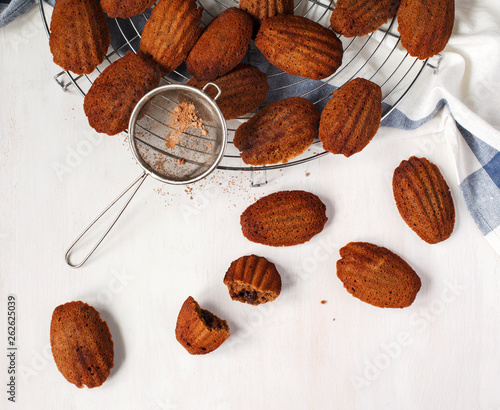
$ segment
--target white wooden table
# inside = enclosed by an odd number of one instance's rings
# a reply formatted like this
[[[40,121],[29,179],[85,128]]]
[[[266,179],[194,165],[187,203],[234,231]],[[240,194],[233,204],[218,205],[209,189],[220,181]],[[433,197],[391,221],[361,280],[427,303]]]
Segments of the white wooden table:
[[[500,260],[480,234],[462,201],[448,144],[455,137],[449,118],[443,113],[413,133],[383,128],[366,150],[348,159],[331,155],[305,165],[268,173],[269,183],[262,188],[250,188],[249,174],[217,171],[206,180],[187,187],[169,187],[149,179],[106,240],[86,266],[74,271],[64,264],[64,251],[76,236],[139,172],[123,136],[107,137],[92,132],[83,113],[81,96],[75,90],[61,91],[51,77],[59,71],[52,60],[37,8],[0,31],[0,188],[0,235],[1,349],[7,349],[7,294],[17,298],[17,405],[7,403],[6,386],[8,382],[6,351],[1,355],[2,389],[0,408],[47,409],[500,409]],[[58,371],[50,353],[49,328],[52,312],[58,304],[81,299],[97,308],[110,327],[115,346],[115,367],[101,388],[80,390],[68,383]],[[378,309],[348,295],[335,273],[339,247],[358,239],[386,246],[401,256],[421,275],[422,287],[411,307],[401,310]],[[405,224],[398,213],[392,195],[391,178],[395,166],[412,155],[425,156],[439,166],[451,188],[457,214],[455,230],[449,240],[432,246],[421,241]],[[240,234],[239,215],[252,201],[273,191],[302,188],[318,195],[327,205],[328,222],[323,232],[304,245],[278,249],[251,243]],[[274,261],[283,278],[283,292],[275,302],[256,307],[231,301],[222,280],[231,261],[252,252]],[[174,330],[179,308],[189,294],[208,309],[229,322],[232,336],[216,351],[203,357],[190,356],[175,339]]]

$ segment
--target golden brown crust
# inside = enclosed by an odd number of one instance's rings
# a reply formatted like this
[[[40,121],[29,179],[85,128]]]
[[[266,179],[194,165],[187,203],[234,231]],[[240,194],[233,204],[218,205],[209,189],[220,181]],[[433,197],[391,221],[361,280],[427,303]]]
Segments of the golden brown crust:
[[[282,14],[293,14],[294,10],[294,0],[239,0],[239,8],[246,11],[254,17],[257,25],[259,25],[267,18]]]
[[[398,29],[401,35],[401,43],[411,56],[417,57],[420,59],[425,59],[437,54],[444,49],[451,35],[453,29],[455,9],[455,0],[402,0],[398,13]]]
[[[248,303],[253,305],[257,305],[275,300],[280,294],[282,285],[280,276],[274,264],[265,258],[253,255],[244,256],[232,262],[224,278],[224,283],[228,288],[231,298],[238,301]]]
[[[291,246],[303,243],[310,240],[314,236],[322,231],[327,220],[326,213],[326,206],[317,196],[309,192],[296,190],[297,191],[282,191],[263,197],[247,208],[242,214],[240,219],[243,235],[251,241],[271,246]]]
[[[149,57],[140,52],[136,55],[130,51],[125,56],[117,60],[105,69],[94,82],[84,99],[84,110],[90,124],[96,131],[110,135],[114,135],[127,129],[131,114],[138,101],[148,92],[159,85],[161,75],[158,65]]]
[[[255,165],[273,164],[287,161],[303,153],[312,143],[318,132],[320,116],[315,106],[308,100],[302,97],[291,97],[272,103],[265,107],[254,116],[237,128],[234,136],[233,143],[241,152],[241,157],[246,164]]]
[[[330,18],[331,28],[337,33],[346,37],[363,36],[374,31],[396,15],[401,0],[338,0]]]
[[[379,128],[382,112],[382,95],[381,88],[376,84],[360,77],[350,81],[333,93],[332,97],[325,107],[321,115],[319,130],[319,138],[322,142],[324,149],[335,154],[342,154],[348,157],[362,150],[372,139]]]
[[[240,63],[231,71],[213,81],[216,84],[220,87],[222,93],[216,101],[226,120],[234,119],[245,114],[252,112],[260,106],[266,99],[269,86],[267,79],[267,75],[261,72],[257,67],[247,64]],[[192,77],[186,84],[202,89],[206,85],[208,81],[199,81]],[[218,91],[213,87],[208,87],[205,91],[210,97],[214,98]]]
[[[413,302],[421,286],[420,278],[410,266],[400,257],[386,248],[363,242],[352,242],[340,249],[341,259],[337,261],[337,275],[348,292],[362,301],[381,308],[402,308],[410,306]]]
[[[189,54],[186,63],[188,72],[198,80],[204,80],[211,81],[225,74],[234,68],[241,60],[248,49],[251,38],[253,26],[252,17],[244,11],[237,8],[229,8],[216,17],[207,27]]]
[[[110,44],[110,36],[105,14],[102,10],[97,0],[56,0],[50,24],[50,38],[49,43],[54,63],[65,69],[77,74],[91,74],[98,65],[102,63]]]
[[[301,16],[285,15],[279,15],[265,20],[262,24],[255,40],[255,44],[268,60],[272,64],[289,74],[318,80],[326,78],[335,72],[342,62],[343,51],[342,44],[333,31],[328,29],[313,21]]]
[[[106,322],[102,320],[99,313],[91,306],[80,301],[59,305],[53,312],[50,330],[50,341],[53,356],[58,369],[68,382],[72,383],[81,389],[85,384],[89,389],[102,385],[109,375],[114,365],[114,354],[112,337]]]
[[[202,31],[200,26],[203,7],[196,7],[196,0],[160,0],[154,8],[151,15],[146,24],[142,33],[140,48],[144,52],[151,55],[161,66],[162,70],[167,73],[171,72],[179,66],[186,58],[200,36]]]
[[[226,321],[219,318],[206,310],[200,308],[199,304],[190,295],[183,304],[179,313],[175,331],[177,340],[190,354],[197,355],[207,354],[218,348],[229,336],[229,327]]]
[[[445,240],[453,233],[455,217],[454,203],[448,186],[437,166],[424,158],[417,158],[413,156],[409,160],[405,160],[395,169],[393,177],[393,193],[399,213],[408,226],[422,239],[427,243],[434,244]]]
[[[100,4],[102,8],[107,15],[112,18],[129,18],[141,14],[149,8],[153,6],[156,0],[101,0]]]

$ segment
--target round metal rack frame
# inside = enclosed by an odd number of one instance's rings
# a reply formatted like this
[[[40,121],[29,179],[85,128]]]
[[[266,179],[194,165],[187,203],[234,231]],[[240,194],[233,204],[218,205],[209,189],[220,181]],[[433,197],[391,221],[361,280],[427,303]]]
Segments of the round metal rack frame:
[[[382,87],[383,102],[382,125],[384,121],[404,98],[415,84],[428,64],[437,71],[439,62],[434,66],[423,60],[411,57],[401,45],[395,17],[376,31],[362,37],[346,38],[340,37],[344,50],[343,64],[333,75],[323,80],[317,81],[289,75],[270,64],[255,46],[253,41],[243,61],[254,65],[267,74],[270,87],[264,106],[274,101],[292,96],[301,96],[309,99],[321,111],[334,91],[353,78],[361,76],[378,84]],[[151,13],[151,8],[144,13],[129,19],[108,18],[112,41],[109,51],[101,65],[91,75],[76,75],[68,71],[62,71],[55,75],[54,79],[65,92],[72,85],[84,96],[97,76],[108,66],[127,52],[139,50],[141,33],[144,26]],[[250,118],[252,114],[228,122],[229,141],[224,157],[217,169],[240,171],[251,171],[253,184],[253,171],[264,171],[284,168],[308,162],[328,154],[322,147],[321,143],[317,138],[307,151],[298,157],[286,163],[263,166],[249,166],[243,163],[238,151],[232,142],[235,130],[241,122]],[[329,28],[329,17],[336,4],[333,0],[296,0],[294,13],[311,19]],[[205,26],[226,8],[239,6],[236,0],[196,0],[204,8],[202,23]],[[189,78],[184,64],[163,79],[168,83],[185,83]],[[48,36],[50,36],[49,24],[46,18],[44,0],[39,2],[42,21]]]

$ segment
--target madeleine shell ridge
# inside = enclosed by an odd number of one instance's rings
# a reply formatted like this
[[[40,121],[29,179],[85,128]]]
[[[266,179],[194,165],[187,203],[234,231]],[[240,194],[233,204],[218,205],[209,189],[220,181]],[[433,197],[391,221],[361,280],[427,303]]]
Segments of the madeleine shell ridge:
[[[280,15],[264,20],[256,37],[255,44],[269,62],[289,74],[316,80],[321,80],[333,74],[342,64],[343,51],[342,44],[333,31],[305,17],[290,15]]]
[[[273,301],[280,295],[282,284],[281,277],[274,264],[265,258],[251,254],[253,255],[244,256],[232,262],[224,278],[224,283],[227,287],[231,298],[238,301],[254,305],[257,305]]]
[[[419,277],[407,262],[387,248],[364,242],[351,242],[339,250],[341,258],[337,262],[337,276],[342,282],[346,290],[353,296],[364,302],[380,308],[405,308],[412,304],[421,286],[421,281]]]
[[[140,99],[148,92],[158,86],[161,78],[161,73],[157,64],[148,56],[139,51],[139,53],[128,52],[125,56],[115,61],[99,75],[90,88],[84,99],[84,110],[90,125],[98,132],[114,135],[127,129],[132,111]]]
[[[294,14],[294,0],[239,0],[239,8],[243,9],[254,17],[257,26],[261,24],[266,19],[281,14]]]
[[[49,44],[54,63],[65,69],[77,74],[90,74],[102,63],[110,45],[110,35],[106,17],[97,0],[56,0],[50,23],[50,35]]]
[[[217,104],[221,110],[226,120],[230,120],[252,112],[258,108],[266,99],[269,86],[266,74],[262,72],[256,67],[249,64],[240,63],[232,70],[226,74],[218,78],[212,82],[219,86],[221,90],[221,94],[217,100]],[[192,78],[186,84],[202,89],[209,81],[200,81]],[[212,99],[217,95],[217,91],[213,87],[208,87],[205,91]]]
[[[325,204],[315,195],[309,192],[297,190],[295,191],[280,191],[266,196],[258,200],[247,208],[241,215],[240,220],[243,235],[250,241],[271,246],[294,246],[308,241],[322,231],[327,221]]]
[[[401,39],[401,44],[408,52],[411,56],[416,57],[422,60],[429,58],[439,53],[444,50],[452,33],[453,29],[455,13],[455,0],[402,0],[398,13],[398,28]]]
[[[102,8],[107,15],[112,18],[120,18],[124,19],[132,17],[141,14],[154,5],[156,0],[101,0],[100,3]]]
[[[230,335],[229,327],[226,321],[219,318],[208,310],[202,309],[193,297],[189,296],[183,304],[179,313],[177,320],[175,332],[177,341],[192,355],[203,355],[211,352],[218,348]]]
[[[246,164],[255,165],[266,165],[280,163],[285,163],[303,153],[313,142],[318,133],[320,116],[316,106],[304,97],[290,97],[269,104],[248,120],[237,128],[233,140],[235,147],[239,149],[241,157]]]
[[[198,80],[212,81],[232,70],[242,60],[248,49],[251,40],[253,27],[253,21],[251,15],[244,11],[233,7],[225,10],[219,15],[207,26],[190,52],[186,60],[187,72]]]
[[[99,313],[91,306],[80,301],[63,304],[56,307],[53,313],[50,328],[50,340],[53,357],[58,369],[68,382],[73,383],[80,389],[85,385],[89,388],[97,387],[103,384],[108,377],[114,365],[114,353],[112,337],[106,322],[102,320]]]
[[[197,7],[196,0],[160,0],[154,8],[150,17],[146,23],[142,35],[140,45],[140,49],[144,52],[152,56],[160,65],[163,72],[170,73],[180,65],[187,57],[189,53],[198,40],[202,32],[201,22],[203,7]]]
[[[368,80],[361,78],[356,78],[343,85],[339,90],[335,91],[322,112],[319,129],[319,137],[325,150],[335,154],[342,154],[348,157],[363,150],[373,138],[379,129],[382,113],[382,92],[380,86]]]
[[[413,156],[408,160],[403,160],[399,166],[395,169],[393,177],[393,192],[398,211],[405,222],[421,239],[430,244],[436,244],[449,238],[453,232],[455,220],[455,212],[453,200],[448,186],[438,167],[425,158],[418,158]]]
[[[336,6],[331,15],[330,20],[331,27],[333,31],[346,37],[363,36],[376,30],[396,15],[401,0],[338,0]]]

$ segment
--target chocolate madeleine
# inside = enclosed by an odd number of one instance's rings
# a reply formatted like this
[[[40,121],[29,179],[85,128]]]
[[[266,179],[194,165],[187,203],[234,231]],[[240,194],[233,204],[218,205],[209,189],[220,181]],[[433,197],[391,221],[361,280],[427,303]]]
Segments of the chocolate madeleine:
[[[275,300],[280,294],[282,285],[280,276],[274,264],[269,261],[266,258],[253,255],[244,256],[232,262],[224,278],[224,283],[228,288],[231,299],[247,303],[257,305]]]
[[[254,17],[257,27],[267,18],[282,14],[293,14],[294,10],[294,0],[239,0],[239,8],[245,10]]]
[[[355,297],[374,306],[385,308],[402,308],[410,306],[413,302],[421,286],[421,280],[412,268],[400,257],[386,248],[369,243],[361,242],[352,242],[340,249],[341,259],[337,261],[337,275],[344,285],[345,289]]]
[[[241,157],[246,164],[255,165],[264,165],[285,162],[303,153],[312,143],[318,132],[320,115],[315,106],[308,100],[302,97],[292,97],[269,104],[246,122],[240,125],[235,132],[233,143],[241,152]]]
[[[207,27],[189,54],[186,63],[188,72],[198,80],[212,81],[230,71],[241,61],[249,46],[252,34],[253,24],[252,17],[246,12],[237,8],[229,8],[216,17]]]
[[[310,240],[314,236],[322,231],[327,220],[326,213],[326,206],[317,196],[309,192],[296,190],[297,191],[282,191],[263,197],[247,208],[242,214],[240,220],[243,234],[249,241],[271,246],[291,246],[303,243]]]
[[[226,321],[219,318],[207,310],[201,309],[198,303],[190,295],[183,304],[179,313],[175,330],[176,338],[181,345],[192,355],[201,355],[209,353],[216,349],[230,336],[229,331],[229,327]]]
[[[105,14],[97,0],[56,0],[50,24],[50,37],[49,44],[54,63],[65,69],[77,74],[90,74],[102,63],[110,45],[110,36]]]
[[[200,26],[203,7],[197,7],[195,0],[160,0],[154,8],[151,15],[146,24],[142,33],[140,48],[142,51],[150,55],[160,64],[163,71],[169,73],[178,67],[186,58],[200,36],[202,31]]]
[[[92,127],[98,132],[114,135],[126,129],[133,110],[138,101],[148,92],[159,85],[161,74],[156,62],[139,51],[137,55],[129,51],[125,56],[114,62],[104,70],[94,82],[84,99],[84,110]]]
[[[257,67],[247,64],[240,63],[232,70],[228,73],[212,81],[219,86],[221,90],[221,94],[217,100],[217,103],[223,114],[226,120],[234,119],[256,110],[266,99],[269,86],[267,79],[267,75],[261,72]],[[199,81],[192,77],[186,84],[202,89],[206,85],[208,81]],[[205,92],[214,99],[217,93],[214,87],[208,87]]]
[[[279,15],[265,20],[262,24],[255,40],[255,44],[268,60],[272,64],[289,74],[317,80],[323,79],[333,74],[341,66],[343,53],[342,44],[333,31],[305,17],[289,15]]]
[[[322,142],[324,149],[335,154],[342,154],[348,157],[362,150],[372,139],[379,128],[382,112],[382,94],[381,89],[377,84],[361,78],[357,78],[347,83],[334,93],[322,112],[319,129],[319,138]]]
[[[441,52],[445,47],[451,35],[453,29],[455,10],[455,0],[402,0],[398,13],[398,29],[401,36],[401,43],[411,56],[417,57],[422,60],[433,56]]]
[[[413,157],[408,160],[403,160],[395,170],[393,177],[393,193],[399,213],[408,226],[423,240],[428,243],[433,244],[446,240],[453,233],[455,218],[455,212],[453,200],[448,186],[437,166],[424,158]]]
[[[346,37],[363,36],[376,30],[396,15],[401,0],[338,0],[330,18],[331,28],[337,33]]]
[[[112,18],[129,18],[141,14],[149,8],[153,6],[156,0],[101,0],[100,4],[102,8],[107,15]]]
[[[102,320],[99,313],[91,306],[80,301],[63,304],[57,307],[53,313],[50,328],[50,341],[53,356],[58,369],[68,382],[73,383],[80,389],[85,385],[89,388],[101,386],[107,378],[114,365],[114,353],[112,337],[106,322]]]

